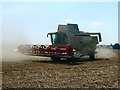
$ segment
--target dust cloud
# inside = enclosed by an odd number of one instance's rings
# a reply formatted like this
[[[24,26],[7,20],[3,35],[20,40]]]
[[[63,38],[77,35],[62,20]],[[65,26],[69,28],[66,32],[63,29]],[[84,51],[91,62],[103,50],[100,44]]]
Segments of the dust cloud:
[[[20,54],[22,53],[16,52],[13,50],[17,49],[17,45],[7,45],[9,44],[2,46],[2,61],[4,62],[8,61],[6,62],[17,61],[18,62],[22,60],[27,59],[27,56]]]
[[[113,58],[116,54],[113,50],[112,48],[109,48],[105,46],[101,46],[99,47],[95,50],[97,53],[95,55],[96,58]]]
[[[18,50],[18,46],[21,45],[30,45],[35,42],[34,40],[31,44],[30,34],[28,37],[24,29],[20,28],[16,26],[16,27],[7,28],[6,30],[5,26],[3,31],[2,29],[2,53],[1,51],[2,55],[2,62],[16,62],[28,60],[35,59],[37,58],[38,61],[38,57],[36,57],[25,55],[21,53],[16,51],[17,48]]]
[[[44,57],[32,56],[27,55],[23,54],[20,52],[19,52],[15,50],[19,47],[16,45],[6,45],[2,46],[2,62],[19,62],[31,60],[43,60],[47,58],[48,60],[48,57]]]
[[[14,29],[14,33],[12,30],[7,30],[3,31],[2,38],[2,62],[11,62],[12,61],[17,62],[22,61],[28,59],[29,59],[29,57],[20,53],[21,52],[17,52],[15,51],[20,44],[29,44],[28,40],[29,42],[29,40],[26,36],[23,30],[20,31],[19,29],[16,29],[16,32]]]

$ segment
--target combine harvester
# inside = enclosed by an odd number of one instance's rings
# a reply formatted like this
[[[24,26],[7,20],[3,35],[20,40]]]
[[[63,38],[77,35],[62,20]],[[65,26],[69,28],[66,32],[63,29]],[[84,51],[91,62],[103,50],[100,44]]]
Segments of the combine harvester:
[[[79,58],[83,56],[87,56],[86,55],[90,57],[90,59],[94,59],[94,56],[96,52],[95,51],[96,48],[98,43],[101,42],[101,34],[99,33],[91,33],[87,32],[79,31],[78,26],[77,24],[69,24],[65,25],[58,25],[58,31],[56,32],[51,32],[47,34],[47,38],[50,34],[51,40],[52,45],[47,46],[43,45],[21,45],[18,47],[18,51],[24,54],[30,55],[33,56],[40,56],[49,57],[53,60],[60,60],[61,58],[65,58],[69,59],[74,58]],[[98,38],[99,36],[99,40]]]

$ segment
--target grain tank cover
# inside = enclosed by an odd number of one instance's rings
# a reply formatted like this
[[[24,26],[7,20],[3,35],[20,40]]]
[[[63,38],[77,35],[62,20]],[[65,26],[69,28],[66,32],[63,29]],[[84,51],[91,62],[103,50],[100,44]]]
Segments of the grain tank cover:
[[[68,24],[66,25],[58,25],[58,32],[65,32],[66,34],[66,32],[79,33],[78,25],[76,24]]]
[[[67,24],[69,32],[78,33],[79,33],[78,25],[76,24]]]
[[[67,25],[58,25],[58,32],[62,32],[66,33],[68,30],[68,29]]]

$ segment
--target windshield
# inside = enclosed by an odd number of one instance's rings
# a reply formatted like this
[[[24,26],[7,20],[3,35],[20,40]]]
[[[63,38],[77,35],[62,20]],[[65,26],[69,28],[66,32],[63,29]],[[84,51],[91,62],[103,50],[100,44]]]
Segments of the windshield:
[[[58,44],[63,45],[65,44],[64,38],[65,40],[65,38],[64,34],[60,33],[54,33],[56,34],[51,34],[51,39],[53,40],[51,40],[53,45],[60,45]]]
[[[52,37],[53,45],[56,45],[58,41],[58,35],[56,34],[52,34]]]

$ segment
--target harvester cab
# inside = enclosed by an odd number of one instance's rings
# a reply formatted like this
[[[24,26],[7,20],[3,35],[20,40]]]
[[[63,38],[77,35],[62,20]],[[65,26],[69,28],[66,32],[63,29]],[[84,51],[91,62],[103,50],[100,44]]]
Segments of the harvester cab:
[[[51,32],[46,35],[49,36],[50,34],[51,40],[52,45],[47,46],[43,45],[37,46],[39,45],[34,45],[32,46],[28,45],[23,48],[24,47],[19,47],[19,50],[24,50],[26,51],[28,55],[40,56],[44,56],[51,57],[52,60],[60,60],[60,58],[79,58],[83,56],[89,55],[91,59],[94,59],[95,51],[97,44],[102,41],[101,36],[101,34],[99,33],[91,33],[87,32],[79,31],[78,25],[76,24],[69,24],[65,25],[58,25],[58,29],[57,32]]]

